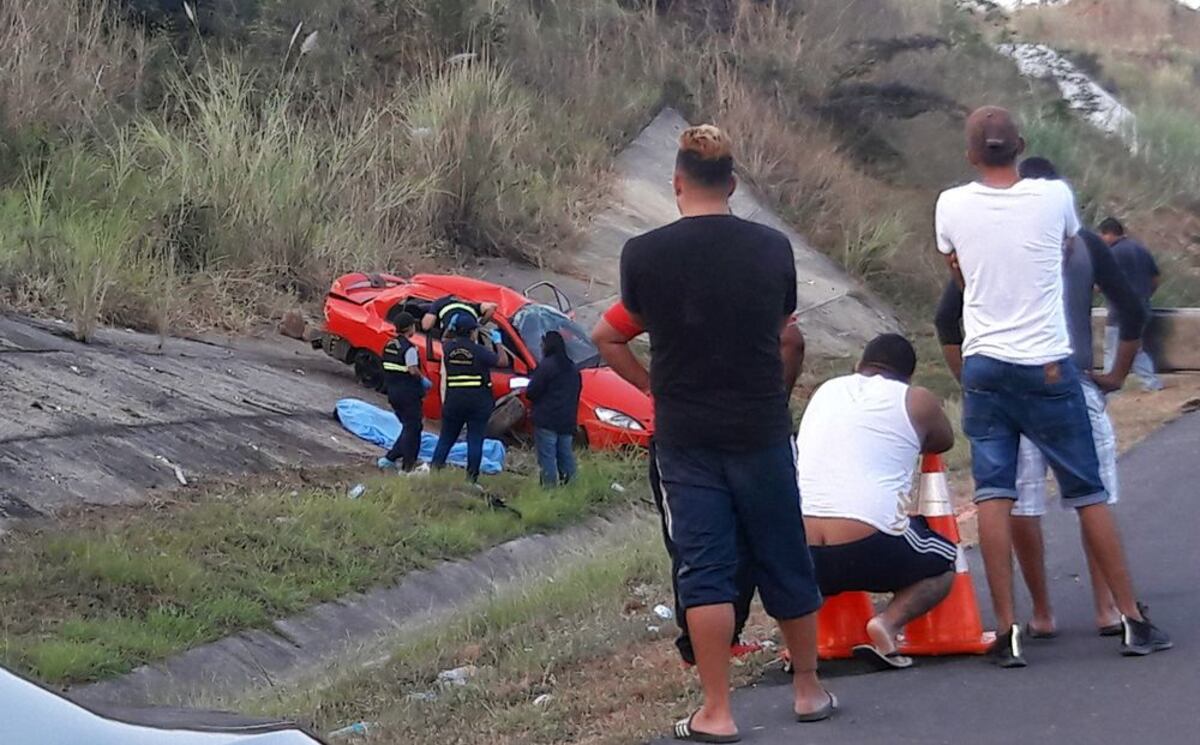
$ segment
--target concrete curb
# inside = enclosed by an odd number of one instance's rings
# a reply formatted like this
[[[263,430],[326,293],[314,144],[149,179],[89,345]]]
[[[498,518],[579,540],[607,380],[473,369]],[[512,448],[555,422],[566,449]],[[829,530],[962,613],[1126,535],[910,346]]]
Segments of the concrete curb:
[[[476,602],[562,558],[601,541],[637,519],[631,513],[611,519],[597,518],[555,534],[535,534],[504,543],[468,559],[442,563],[435,567],[410,573],[397,584],[318,605],[298,615],[275,622],[270,628],[243,632],[197,647],[155,664],[142,666],[123,676],[75,688],[67,693],[78,702],[135,706],[212,704],[226,702],[264,688],[293,685],[318,676],[333,667],[367,666],[387,655],[387,647],[398,632],[414,632]]]

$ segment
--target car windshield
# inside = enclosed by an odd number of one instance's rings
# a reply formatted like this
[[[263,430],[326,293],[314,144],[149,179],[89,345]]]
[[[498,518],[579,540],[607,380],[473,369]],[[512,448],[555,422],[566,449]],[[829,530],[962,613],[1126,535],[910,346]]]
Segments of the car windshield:
[[[598,350],[585,330],[561,312],[548,306],[531,303],[520,308],[512,319],[512,323],[538,364],[542,360],[542,339],[548,331],[558,331],[564,340],[568,357],[580,368],[601,366],[602,362]]]

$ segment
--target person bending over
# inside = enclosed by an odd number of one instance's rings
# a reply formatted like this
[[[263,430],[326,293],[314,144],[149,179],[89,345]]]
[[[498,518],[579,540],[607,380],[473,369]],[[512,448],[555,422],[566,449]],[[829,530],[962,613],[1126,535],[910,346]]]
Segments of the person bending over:
[[[473,303],[448,295],[433,301],[422,318],[421,326],[424,331],[439,329],[442,333],[451,328],[456,317],[469,317],[478,325],[484,324],[491,320],[497,308],[496,303]]]
[[[1153,319],[1152,297],[1158,289],[1162,279],[1160,270],[1153,256],[1144,244],[1127,235],[1124,225],[1114,217],[1108,217],[1097,226],[1100,237],[1110,249],[1126,280],[1142,305],[1143,333]],[[1125,311],[1112,302],[1108,302],[1104,346],[1106,371],[1113,369],[1120,343],[1120,330],[1124,324]],[[1147,391],[1161,390],[1164,386],[1156,371],[1153,359],[1143,346],[1134,359],[1132,372],[1141,382],[1143,389]]]
[[[884,669],[909,667],[913,661],[897,652],[897,636],[906,624],[929,611],[949,594],[954,580],[957,546],[930,528],[923,517],[908,517],[906,509],[919,453],[943,453],[954,445],[954,432],[937,397],[926,389],[909,385],[917,363],[914,348],[903,336],[886,333],[869,342],[854,374],[831,379],[816,389],[804,414],[797,439],[798,477],[805,527],[821,592],[826,598],[849,590],[895,594],[884,610],[867,622],[866,631],[873,643],[855,648],[854,653]]]

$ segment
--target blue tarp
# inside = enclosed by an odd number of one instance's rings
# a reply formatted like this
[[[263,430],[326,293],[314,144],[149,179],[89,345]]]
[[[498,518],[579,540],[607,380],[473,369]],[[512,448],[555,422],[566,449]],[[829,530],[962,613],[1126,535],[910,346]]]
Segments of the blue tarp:
[[[390,449],[402,430],[402,426],[394,413],[357,399],[348,398],[337,401],[334,415],[345,429],[362,439],[377,445],[385,450]],[[505,457],[505,447],[499,440],[485,439],[481,472],[487,474],[500,473],[503,469]],[[427,431],[422,433],[420,459],[427,462],[432,459],[438,436]],[[448,457],[449,464],[465,468],[467,456],[466,442],[460,441],[453,446]]]

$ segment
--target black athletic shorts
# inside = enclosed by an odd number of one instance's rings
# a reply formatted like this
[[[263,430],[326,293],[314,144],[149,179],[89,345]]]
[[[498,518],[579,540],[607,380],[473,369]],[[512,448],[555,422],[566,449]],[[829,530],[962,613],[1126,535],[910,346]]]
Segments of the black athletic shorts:
[[[821,593],[827,597],[846,591],[893,592],[909,587],[919,581],[955,570],[957,546],[930,528],[924,518],[912,517],[904,534],[897,536],[880,532],[855,542],[829,546],[811,546],[811,552]]]

